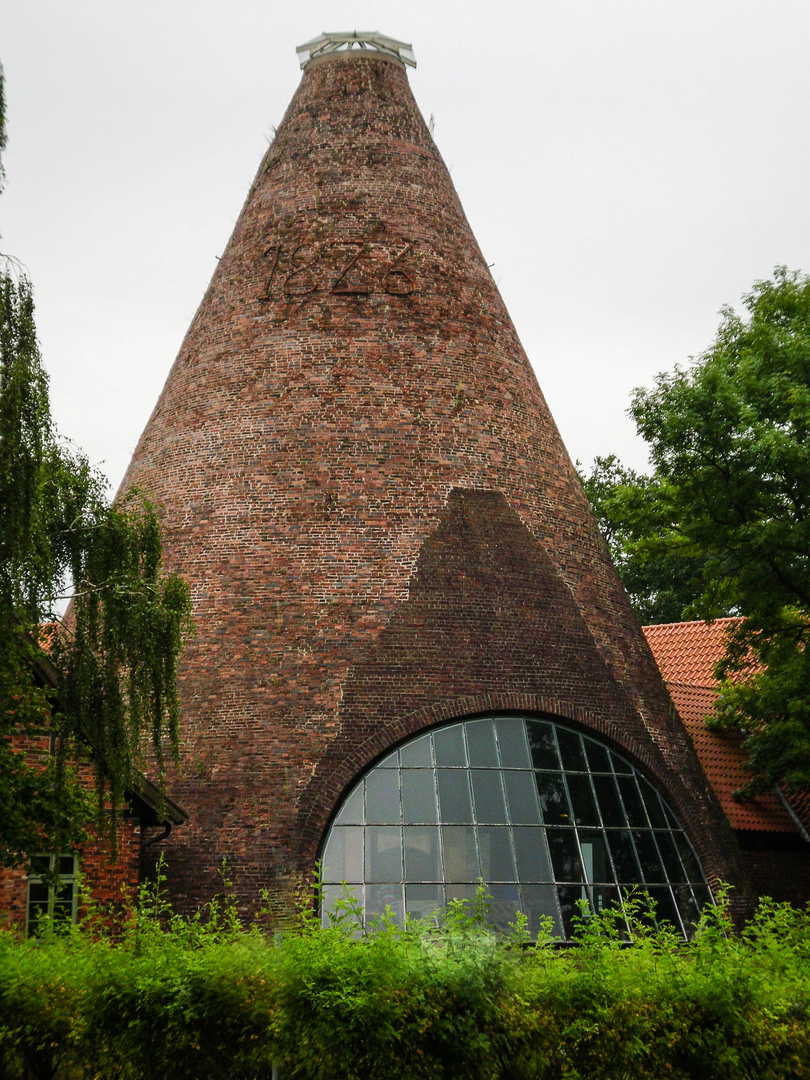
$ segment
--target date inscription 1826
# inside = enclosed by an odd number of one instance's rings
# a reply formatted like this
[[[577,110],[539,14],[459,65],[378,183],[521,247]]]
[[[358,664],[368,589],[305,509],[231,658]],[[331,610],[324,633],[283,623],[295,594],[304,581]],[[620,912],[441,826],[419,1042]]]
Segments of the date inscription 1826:
[[[415,276],[407,256],[412,253],[414,245],[386,234],[384,230],[378,228],[365,236],[349,239],[312,240],[271,245],[262,252],[267,274],[262,294],[257,298],[261,302],[302,299],[313,294],[364,297],[378,292],[393,296],[406,296],[416,291]]]

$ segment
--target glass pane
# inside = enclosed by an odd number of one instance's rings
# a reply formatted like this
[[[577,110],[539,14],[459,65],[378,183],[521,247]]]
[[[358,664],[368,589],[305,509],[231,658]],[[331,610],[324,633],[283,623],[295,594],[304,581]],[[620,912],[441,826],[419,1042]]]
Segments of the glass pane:
[[[351,793],[344,803],[335,821],[335,824],[363,824],[363,783],[361,782]]]
[[[619,892],[615,886],[602,885],[598,885],[591,888],[591,902],[594,910],[598,915],[608,909],[613,909],[617,911],[621,911],[621,906]],[[622,931],[626,931],[626,925],[621,918],[619,925]]]
[[[443,848],[445,881],[453,882],[475,881],[481,876],[478,864],[474,831],[472,827],[444,826],[441,831]]]
[[[541,929],[545,932],[550,932],[551,936],[559,938],[563,937],[563,931],[556,889],[553,885],[523,885],[522,890],[524,905],[524,910],[528,919],[528,928],[531,938],[535,939],[541,934]]]
[[[608,827],[626,827],[628,823],[618,797],[618,790],[616,786],[616,780],[611,776],[603,776],[599,775],[592,778],[602,816],[603,824]]]
[[[575,835],[573,829],[547,829],[547,837],[556,880],[564,882],[582,881],[582,870]]]
[[[575,936],[575,920],[581,918],[581,911],[583,900],[587,906],[587,892],[580,886],[558,886],[557,890],[561,911],[565,937],[569,940]]]
[[[591,826],[599,826],[600,823],[588,775],[569,775],[565,776],[574,813],[574,819],[578,825]]]
[[[366,776],[366,822],[370,824],[378,824],[399,823],[400,819],[399,794],[399,773],[387,770],[373,770]]]
[[[32,874],[43,874],[48,872],[51,867],[51,858],[47,855],[35,855],[31,857],[31,870]]]
[[[639,828],[646,828],[648,823],[643,809],[634,778],[621,776],[618,780],[619,788],[630,825]]]
[[[531,765],[526,738],[524,721],[516,717],[499,717],[495,721],[502,767],[508,768],[529,769]]]
[[[691,889],[688,885],[675,885],[672,890],[677,908],[686,932],[688,936],[692,934],[700,916],[700,912]]]
[[[678,831],[682,828],[663,798],[661,800],[665,815],[669,825],[673,831]]]
[[[370,826],[365,828],[365,881],[370,882],[383,882],[402,879],[402,846],[401,831],[398,827],[378,826]]]
[[[561,728],[557,728],[557,736],[564,771],[586,771],[587,767],[579,735],[574,732]]]
[[[393,918],[397,925],[402,925],[404,912],[404,900],[403,885],[399,883],[366,885],[366,904],[365,911],[367,924],[373,919],[385,914]]]
[[[356,923],[359,927],[362,919],[363,907],[363,886],[359,884],[346,886],[334,884],[324,886],[322,908],[322,925],[327,926],[337,923]]]
[[[616,753],[611,753],[610,756],[614,771],[618,774],[633,774],[635,770],[633,768],[628,762],[621,758]]]
[[[509,933],[510,925],[516,922],[517,914],[520,909],[520,899],[517,885],[492,882],[487,882],[486,888],[489,895],[489,910],[488,921],[491,926],[503,933]]]
[[[75,870],[75,863],[74,856],[67,856],[61,855],[58,860],[58,874],[65,877],[74,875]]]
[[[637,863],[630,833],[626,830],[621,832],[615,831],[609,831],[606,835],[617,878],[620,883],[634,885],[642,882],[641,873]]]
[[[688,880],[693,883],[703,883],[703,876],[696,858],[684,833],[679,831],[672,834],[687,875]]]
[[[404,826],[405,880],[413,882],[440,882],[442,878],[439,851],[439,827],[421,826]]]
[[[662,883],[666,881],[663,869],[653,837],[652,832],[634,831],[633,836],[644,877],[647,883]]]
[[[571,824],[568,804],[561,774],[539,773],[536,776],[537,787],[543,821],[547,824]]]
[[[589,766],[592,772],[611,772],[610,758],[606,749],[597,743],[590,739],[583,737],[583,742]]]
[[[470,916],[473,912],[473,902],[476,900],[479,886],[477,882],[472,882],[462,883],[456,882],[450,883],[448,882],[445,889],[448,906],[451,901],[467,901],[464,905],[465,911]]]
[[[435,731],[433,735],[437,766],[454,767],[463,767],[467,764],[461,725],[459,724]]]
[[[660,887],[651,887],[647,890],[655,907],[656,921],[660,924],[666,922],[680,934],[683,932],[675,904],[668,888]]]
[[[47,884],[34,881],[30,881],[28,891],[29,905],[34,906],[44,906],[45,911],[47,911],[49,892]]]
[[[475,812],[475,820],[479,823],[505,823],[507,819],[505,803],[501,780],[501,773],[497,771],[471,770],[471,774]]]
[[[399,768],[399,751],[394,751],[386,757],[374,767],[378,768]]]
[[[527,882],[548,882],[553,880],[544,830],[539,828],[519,827],[513,829],[519,880]]]
[[[559,770],[560,766],[555,743],[552,726],[548,723],[536,721],[528,721],[526,727],[533,764],[536,769]]]
[[[656,839],[668,878],[671,883],[682,883],[688,881],[671,834],[667,833],[656,833]]]
[[[528,824],[540,824],[540,819],[535,780],[533,774],[526,772],[505,772],[503,775],[505,782],[510,818],[513,823]]]
[[[73,902],[74,886],[71,882],[60,887],[56,893],[54,900],[53,916],[55,921],[61,923],[68,923],[72,922],[73,916]]]
[[[401,747],[400,752],[401,768],[422,767],[431,767],[433,763],[431,754],[430,735],[425,735]]]
[[[708,886],[704,884],[697,885],[692,883],[692,890],[698,905],[702,909],[710,904],[714,906],[712,895]]]
[[[640,790],[646,807],[650,822],[653,828],[668,829],[668,824],[662,809],[657,793],[648,782],[639,777],[638,780]]]
[[[405,892],[406,912],[414,918],[423,919],[428,919],[444,907],[444,891],[442,885],[418,884],[405,884]]]
[[[465,726],[471,766],[486,767],[498,767],[498,762],[495,744],[493,724],[491,720],[468,721]]]
[[[615,880],[613,872],[608,855],[603,833],[599,831],[579,832],[580,845],[586,880],[591,883],[609,883]]]
[[[513,882],[517,880],[510,838],[510,831],[507,827],[491,826],[481,826],[478,830],[478,835],[482,872],[482,876],[489,881],[509,881]]]
[[[334,827],[331,831],[323,859],[322,873],[324,882],[363,882],[363,829],[359,827]]]
[[[434,823],[438,821],[436,797],[434,778],[434,770],[404,770],[401,774],[403,817],[404,823]]]
[[[467,772],[444,769],[437,769],[440,812],[440,820],[449,823],[470,823],[473,821]]]

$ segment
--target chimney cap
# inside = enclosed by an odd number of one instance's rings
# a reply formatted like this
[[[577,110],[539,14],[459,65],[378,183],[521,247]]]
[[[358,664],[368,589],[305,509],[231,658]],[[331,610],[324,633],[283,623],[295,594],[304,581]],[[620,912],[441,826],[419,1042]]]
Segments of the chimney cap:
[[[310,62],[336,54],[343,54],[353,51],[363,51],[382,54],[410,67],[416,67],[416,61],[411,45],[386,36],[377,32],[360,32],[355,31],[346,33],[322,33],[316,38],[296,48],[301,68],[305,69]]]

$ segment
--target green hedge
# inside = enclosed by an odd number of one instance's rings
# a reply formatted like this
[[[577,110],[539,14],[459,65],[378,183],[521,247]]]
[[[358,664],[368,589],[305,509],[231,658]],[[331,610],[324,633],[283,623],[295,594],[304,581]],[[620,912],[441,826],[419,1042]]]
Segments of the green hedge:
[[[111,940],[100,933],[97,912],[74,933],[24,941],[0,933],[0,1077],[78,1080],[205,1080],[271,1077],[274,1063],[283,1080],[460,1080],[533,1080],[537,1078],[677,1078],[795,1080],[810,1074],[810,913],[765,902],[743,935],[733,934],[722,906],[705,917],[693,942],[687,946],[665,932],[651,930],[642,917],[631,919],[633,946],[627,946],[611,916],[583,919],[577,945],[559,950],[549,941],[527,946],[519,923],[510,941],[488,932],[480,912],[453,907],[439,928],[416,925],[403,930],[385,921],[361,938],[348,903],[335,926],[323,930],[307,915],[281,938],[242,928],[227,903],[189,921],[170,916],[153,892]]]

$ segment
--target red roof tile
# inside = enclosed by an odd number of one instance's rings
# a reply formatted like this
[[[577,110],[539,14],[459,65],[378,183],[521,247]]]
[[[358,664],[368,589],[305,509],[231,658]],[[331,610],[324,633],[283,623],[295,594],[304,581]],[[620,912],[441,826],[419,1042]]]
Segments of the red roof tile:
[[[733,829],[797,833],[797,828],[773,791],[751,799],[737,801],[731,796],[750,778],[744,767],[746,759],[741,733],[734,731],[710,731],[704,722],[713,711],[717,694],[717,682],[712,672],[723,654],[728,634],[740,621],[734,618],[724,618],[710,624],[701,621],[645,626],[644,632],[674,704],[686,727],[708,779]]]
[[[742,621],[737,618],[723,618],[710,623],[702,621],[694,621],[647,626],[643,628],[646,638],[665,681],[714,688],[717,684],[713,671],[723,654],[729,634]]]

